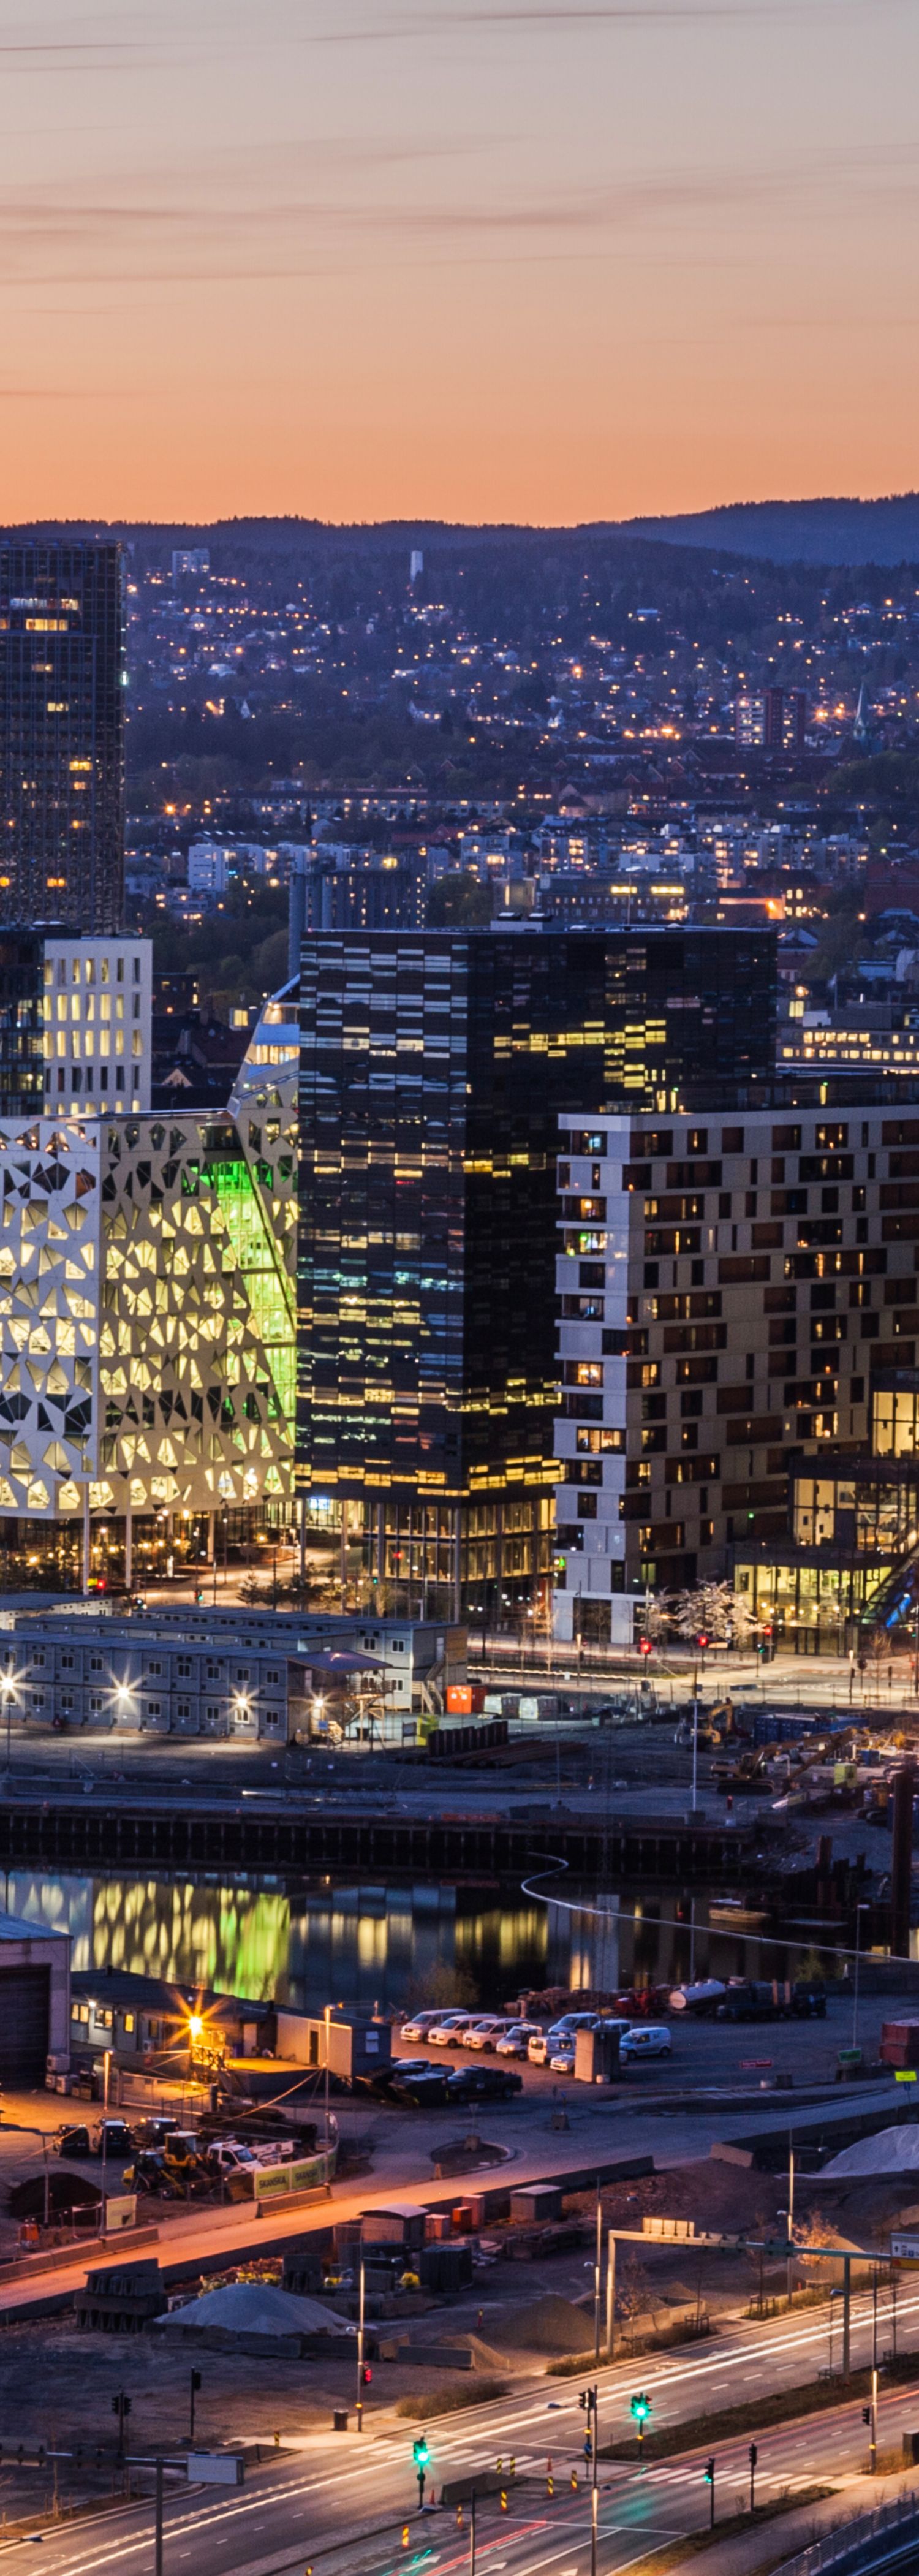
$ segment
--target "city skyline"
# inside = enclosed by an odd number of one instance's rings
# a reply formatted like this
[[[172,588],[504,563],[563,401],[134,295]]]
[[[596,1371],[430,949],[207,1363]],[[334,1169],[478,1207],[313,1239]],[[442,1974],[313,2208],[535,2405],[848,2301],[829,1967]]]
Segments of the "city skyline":
[[[571,0],[571,5],[412,0],[268,1],[257,26],[235,5],[214,20],[203,0],[182,18],[135,0],[115,18],[71,0],[26,25],[4,0],[0,29],[9,103],[0,223],[5,255],[0,440],[7,520],[73,514],[208,517],[220,512],[290,510],[340,521],[402,515],[560,523],[782,495],[888,491],[912,485],[915,401],[912,99],[918,32],[903,0],[739,0]]]

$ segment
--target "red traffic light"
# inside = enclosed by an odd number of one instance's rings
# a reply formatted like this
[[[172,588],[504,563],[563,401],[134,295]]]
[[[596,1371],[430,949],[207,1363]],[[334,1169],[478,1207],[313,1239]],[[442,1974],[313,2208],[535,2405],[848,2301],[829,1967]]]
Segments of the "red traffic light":
[[[709,1643],[709,1639],[706,1633],[698,1635],[698,1644],[701,1649],[705,1649]]]
[[[641,1655],[647,1657],[652,1653],[653,1649],[652,1641],[650,1639],[642,1638],[639,1644],[639,1651]]]
[[[362,2365],[361,2378],[362,2385],[369,2385],[372,2380],[372,2370],[369,2364]]]

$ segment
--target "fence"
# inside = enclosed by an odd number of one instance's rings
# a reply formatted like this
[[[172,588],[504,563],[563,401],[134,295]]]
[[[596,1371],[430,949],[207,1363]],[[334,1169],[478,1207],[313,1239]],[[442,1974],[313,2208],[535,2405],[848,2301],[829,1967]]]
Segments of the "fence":
[[[919,2539],[919,2499],[912,2492],[846,2524],[835,2524],[813,2545],[776,2569],[776,2576],[826,2576],[856,2576],[902,2553]]]

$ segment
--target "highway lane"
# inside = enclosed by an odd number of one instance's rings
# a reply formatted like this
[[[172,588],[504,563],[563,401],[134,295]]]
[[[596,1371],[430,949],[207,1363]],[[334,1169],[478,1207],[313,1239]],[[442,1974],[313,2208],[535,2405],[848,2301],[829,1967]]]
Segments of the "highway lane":
[[[311,2434],[297,2453],[254,2473],[241,2495],[211,2490],[167,2495],[165,2576],[274,2576],[301,2576],[313,2558],[317,2576],[388,2576],[389,2568],[422,2563],[449,2576],[456,2518],[440,2511],[419,2520],[410,2448],[418,2426],[389,2417],[383,2430],[357,2435]],[[641,2468],[602,2459],[603,2444],[629,2431],[628,2393],[639,2384],[649,2391],[654,2424],[702,2413],[815,2371],[828,2341],[825,2311],[758,2329],[740,2328],[702,2350],[599,2372],[602,2569],[622,2569],[663,2536],[695,2528],[707,2511],[701,2452]],[[556,2563],[561,2533],[579,2576],[587,2541],[583,2446],[585,2418],[578,2405],[578,2382],[540,2379],[519,2385],[506,2397],[429,2424],[429,2494],[468,2469],[516,2465],[506,2518],[493,2501],[480,2507],[481,2566],[490,2572],[502,2550],[513,2576]],[[851,2476],[862,2463],[867,2442],[858,2399],[849,2399],[838,2414],[774,2428],[759,2435],[758,2491],[762,2498],[779,2485],[807,2485],[829,2473]],[[152,2504],[144,2504],[43,2537],[42,2562],[52,2576],[153,2576]],[[717,2447],[718,2509],[746,2492],[748,2435]],[[919,2419],[919,2391],[883,2395],[879,2438],[882,2446]],[[871,2301],[853,2301],[853,2362],[871,2356]],[[900,2300],[900,2334],[915,2334],[919,2297]],[[546,2494],[547,2461],[551,2455],[556,2494]],[[406,2515],[410,2544],[401,2543]]]

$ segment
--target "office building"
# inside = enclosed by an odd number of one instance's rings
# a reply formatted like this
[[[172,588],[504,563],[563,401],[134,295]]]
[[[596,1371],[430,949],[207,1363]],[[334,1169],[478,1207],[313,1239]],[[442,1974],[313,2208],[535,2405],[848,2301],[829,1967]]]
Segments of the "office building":
[[[0,1642],[0,1681],[17,1719],[44,1728],[56,1714],[72,1729],[217,1736],[282,1743],[292,1740],[413,1743],[442,1718],[447,1688],[466,1683],[465,1634],[436,1623],[222,1605],[205,1597],[200,1606],[134,1610],[128,1620],[93,1603],[26,1606],[21,1599],[7,1612],[7,1633]]]
[[[152,1051],[152,948],[149,940],[105,937],[79,939],[54,932],[44,938],[44,1100],[48,1113],[86,1116],[105,1111],[146,1111],[150,1108]]]
[[[561,1120],[557,1269],[559,1374],[556,1633],[628,1642],[646,1589],[671,1591],[731,1576],[761,1617],[769,1613],[808,1634],[856,1613],[893,1558],[898,1513],[909,1511],[888,1454],[915,1455],[917,1406],[907,1378],[919,1359],[919,1114],[861,1101],[852,1085],[841,1108],[815,1105],[721,1115]],[[825,1551],[840,1535],[847,1555],[845,1581]]]
[[[772,934],[681,930],[559,933],[501,927],[455,937],[446,932],[308,935],[302,945],[301,993],[298,1482],[302,1496],[334,1504],[361,1559],[365,1581],[383,1583],[394,1606],[490,1610],[529,1600],[551,1565],[557,1363],[554,1322],[555,1165],[561,1112],[583,1102],[674,1114],[695,1086],[733,1102],[740,1085],[772,1069],[776,954]]]
[[[51,920],[91,936],[118,932],[123,910],[123,784],[124,606],[121,550],[114,542],[7,542],[0,546],[0,922],[19,924]]]
[[[44,1092],[45,934],[41,929],[0,929],[0,1119],[25,1120],[42,1109]]]
[[[96,1531],[106,1531],[108,1569],[132,1579],[137,1543],[176,1530],[177,1551],[214,1554],[216,1520],[240,1533],[259,1513],[283,1520],[291,1491],[294,1389],[295,1047],[286,1051],[263,1016],[227,1112],[152,1115],[58,1114],[0,1126],[0,1544],[8,1570],[54,1568],[73,1581],[89,1580]]]

